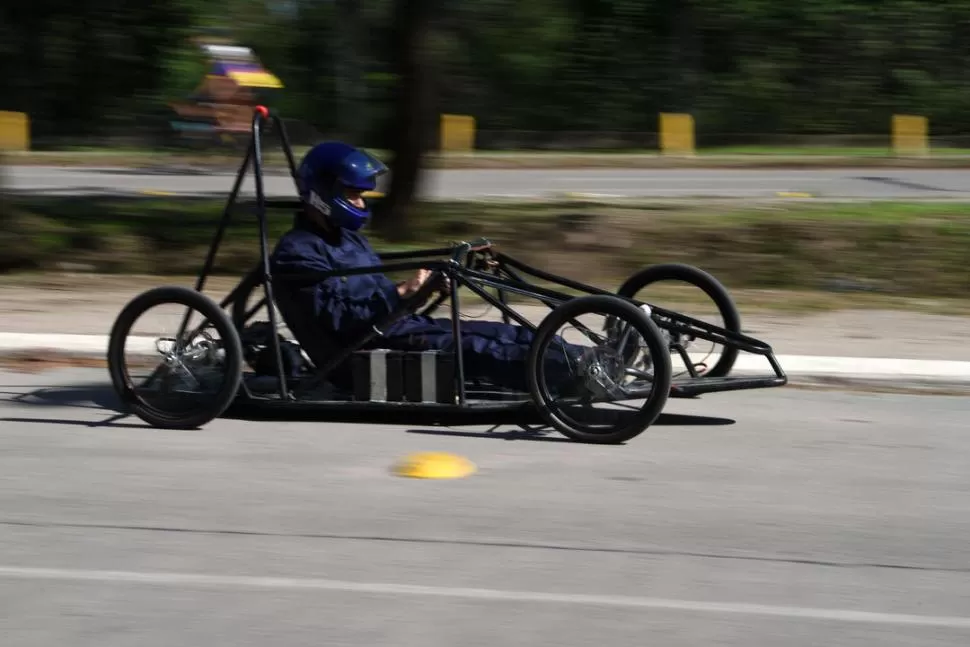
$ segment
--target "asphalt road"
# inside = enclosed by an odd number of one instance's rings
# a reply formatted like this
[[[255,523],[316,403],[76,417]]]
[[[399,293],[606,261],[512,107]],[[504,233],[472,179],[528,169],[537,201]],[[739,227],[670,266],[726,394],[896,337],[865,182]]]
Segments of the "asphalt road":
[[[219,420],[203,430],[183,433],[150,431],[135,419],[108,422],[114,403],[101,372],[70,371],[31,375],[0,373],[0,632],[8,646],[334,645],[449,646],[502,645],[843,646],[966,645],[970,640],[970,486],[967,398],[854,394],[783,389],[672,402],[662,423],[624,447],[585,446],[550,437],[518,437],[506,427],[488,435],[485,420],[465,427],[436,427],[414,419],[402,424]],[[387,467],[411,451],[452,451],[474,460],[480,471],[457,481],[408,480],[392,476]]]
[[[934,169],[738,170],[658,170],[652,169],[534,170],[430,170],[424,197],[434,199],[465,199],[489,197],[529,198],[561,196],[567,193],[586,193],[625,197],[674,197],[769,198],[805,193],[817,198],[846,199],[879,198],[970,199],[970,170]],[[76,169],[53,167],[22,166],[8,168],[13,188],[24,191],[81,194],[113,192],[133,193],[148,192],[166,194],[227,194],[233,183],[233,175],[190,174],[180,171],[150,173],[128,169]],[[266,190],[269,195],[293,197],[294,189],[290,178],[278,175],[266,177]],[[250,176],[242,187],[251,194],[254,185]]]

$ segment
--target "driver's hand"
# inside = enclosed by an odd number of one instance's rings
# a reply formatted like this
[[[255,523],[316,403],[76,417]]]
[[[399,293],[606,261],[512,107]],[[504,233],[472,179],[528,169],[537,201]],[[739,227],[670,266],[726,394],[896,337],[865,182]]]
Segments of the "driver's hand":
[[[416,276],[397,285],[398,294],[402,297],[408,297],[418,291],[431,276],[431,271],[427,269],[423,268],[418,270]]]

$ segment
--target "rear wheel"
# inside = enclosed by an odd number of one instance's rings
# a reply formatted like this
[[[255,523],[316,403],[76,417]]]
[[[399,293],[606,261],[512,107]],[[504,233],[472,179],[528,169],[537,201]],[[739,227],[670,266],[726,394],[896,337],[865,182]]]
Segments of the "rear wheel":
[[[530,393],[543,418],[564,435],[579,442],[606,444],[625,442],[640,434],[656,420],[666,403],[671,387],[671,363],[669,349],[659,330],[644,311],[629,302],[615,296],[597,295],[574,299],[555,308],[540,324],[529,355],[527,367]],[[597,332],[605,329],[602,319],[610,319],[614,322],[608,335]]]
[[[127,304],[116,320],[111,332],[107,358],[111,379],[119,398],[138,417],[155,427],[173,429],[195,429],[224,413],[235,397],[242,377],[242,351],[239,337],[228,316],[214,301],[195,290],[174,286],[155,288],[140,295]],[[147,315],[158,307],[162,313]]]

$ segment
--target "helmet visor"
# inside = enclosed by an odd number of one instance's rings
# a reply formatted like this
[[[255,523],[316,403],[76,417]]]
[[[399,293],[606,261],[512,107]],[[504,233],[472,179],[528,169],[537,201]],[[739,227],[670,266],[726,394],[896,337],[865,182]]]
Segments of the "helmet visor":
[[[387,168],[381,161],[362,151],[358,150],[351,153],[343,159],[338,180],[343,185],[363,191],[370,191],[375,189],[377,184],[377,178],[387,172]]]

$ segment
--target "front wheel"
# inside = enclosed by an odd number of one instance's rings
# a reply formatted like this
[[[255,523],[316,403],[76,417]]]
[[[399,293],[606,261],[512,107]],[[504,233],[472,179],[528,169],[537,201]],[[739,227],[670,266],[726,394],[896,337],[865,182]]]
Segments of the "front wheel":
[[[727,289],[712,275],[694,266],[674,263],[649,266],[628,278],[617,291],[617,295],[664,307],[657,300],[638,293],[648,287],[663,282],[680,282],[699,288],[712,302],[721,320],[720,326],[731,332],[741,333],[741,318],[740,313]],[[726,377],[733,367],[739,355],[739,349],[728,346],[723,346],[716,362],[702,373],[704,377]],[[672,341],[682,344],[688,351],[697,346],[701,346],[704,340],[689,338],[680,338]],[[692,309],[698,307],[692,299],[684,306]],[[665,294],[658,285],[655,290],[659,298]],[[679,308],[666,308],[671,311]],[[673,294],[672,290],[668,290],[668,294]]]
[[[577,298],[559,306],[549,313],[539,326],[528,357],[527,372],[530,394],[545,421],[570,439],[587,443],[612,444],[625,442],[639,435],[658,418],[669,396],[672,376],[670,353],[658,328],[645,312],[630,302],[615,296],[596,295]],[[610,333],[605,335],[602,319],[613,319]]]
[[[213,300],[194,290],[175,286],[154,288],[138,296],[126,305],[115,321],[110,335],[107,361],[112,382],[119,398],[137,416],[154,427],[172,429],[196,429],[222,414],[235,398],[242,376],[242,351],[240,339],[229,317]]]

